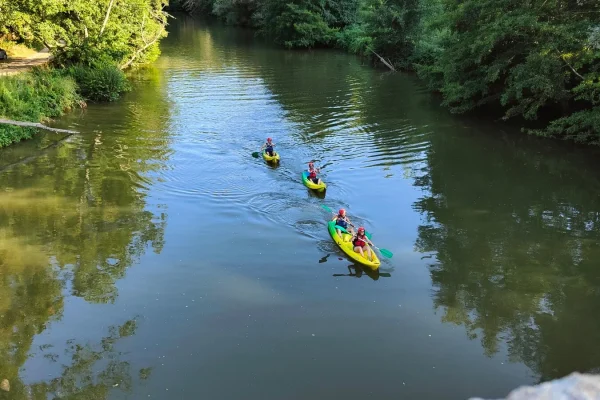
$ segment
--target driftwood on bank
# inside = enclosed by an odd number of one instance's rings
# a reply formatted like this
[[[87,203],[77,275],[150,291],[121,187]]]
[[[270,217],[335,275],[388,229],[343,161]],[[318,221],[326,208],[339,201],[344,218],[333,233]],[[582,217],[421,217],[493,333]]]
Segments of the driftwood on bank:
[[[75,134],[80,133],[72,130],[53,128],[44,125],[40,123],[17,121],[9,120],[0,118],[0,124],[6,124],[26,127],[30,127],[43,129],[55,132],[64,133]]]

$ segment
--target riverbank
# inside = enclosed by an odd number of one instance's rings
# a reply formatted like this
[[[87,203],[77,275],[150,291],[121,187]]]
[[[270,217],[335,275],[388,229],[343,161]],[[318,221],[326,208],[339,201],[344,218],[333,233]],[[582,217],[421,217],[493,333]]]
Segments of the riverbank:
[[[93,66],[76,65],[66,68],[34,67],[28,71],[5,77],[0,77],[0,117],[16,121],[41,123],[60,116],[75,108],[84,108],[88,102],[108,102],[117,100],[123,92],[129,90],[129,84],[124,73],[115,66],[110,64],[100,64]],[[0,128],[0,148],[31,138],[35,133],[37,128],[2,124]]]
[[[46,68],[35,68],[30,71],[7,77],[0,78],[0,116],[19,121],[40,122],[63,115],[67,111],[85,104],[78,92],[78,86],[73,78],[58,71]],[[4,124],[0,126],[0,148],[5,147],[22,140],[29,139],[35,134],[36,128],[18,126]]]
[[[9,56],[16,56],[15,52],[27,53],[42,48],[47,49],[48,55],[30,55],[39,59],[35,62],[31,60],[14,61],[4,64],[8,77],[0,78],[0,118],[38,123],[60,115],[76,106],[85,106],[85,102],[104,102],[117,100],[130,86],[123,71],[152,62],[160,55],[159,42],[166,34],[167,15],[163,8],[166,2],[150,0],[138,0],[125,6],[114,7],[115,1],[109,0],[106,4],[102,2],[92,3],[71,3],[59,6],[39,7],[33,3],[17,2],[0,14],[0,39],[1,47],[14,50]],[[5,126],[0,127],[0,148],[33,136],[31,128]],[[52,57],[51,65],[25,72],[35,64],[44,64]]]

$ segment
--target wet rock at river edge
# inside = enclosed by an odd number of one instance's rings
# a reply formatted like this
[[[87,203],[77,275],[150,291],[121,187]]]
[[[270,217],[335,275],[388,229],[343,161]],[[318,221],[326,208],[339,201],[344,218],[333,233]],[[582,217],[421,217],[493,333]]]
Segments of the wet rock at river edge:
[[[511,392],[505,400],[595,400],[600,399],[600,375],[573,373],[566,377],[537,385],[528,387],[521,387]],[[484,400],[480,398],[472,398],[469,400]]]

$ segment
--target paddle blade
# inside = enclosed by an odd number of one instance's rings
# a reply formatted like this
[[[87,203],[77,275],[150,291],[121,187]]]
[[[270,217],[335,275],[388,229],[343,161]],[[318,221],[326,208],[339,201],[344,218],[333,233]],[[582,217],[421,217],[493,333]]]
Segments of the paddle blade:
[[[369,232],[365,231],[365,236],[370,240],[372,238],[372,234]]]
[[[384,257],[391,258],[393,257],[393,253],[390,251],[386,249],[379,249],[380,252]]]
[[[329,206],[324,205],[320,206],[326,211],[332,213],[334,212],[328,207]]]
[[[259,158],[259,152],[253,152],[252,155],[252,157],[257,158]]]

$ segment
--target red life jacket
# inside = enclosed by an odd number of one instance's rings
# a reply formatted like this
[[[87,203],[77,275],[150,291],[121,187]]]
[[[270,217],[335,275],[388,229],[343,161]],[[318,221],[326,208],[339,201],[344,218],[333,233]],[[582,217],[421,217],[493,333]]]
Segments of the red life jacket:
[[[314,170],[310,170],[309,173],[309,177],[312,178],[316,178],[317,176],[316,171]]]
[[[366,241],[360,238],[362,237],[357,235],[353,243],[355,247],[356,246],[359,247],[363,247],[366,245]],[[363,234],[362,238],[366,237]]]

